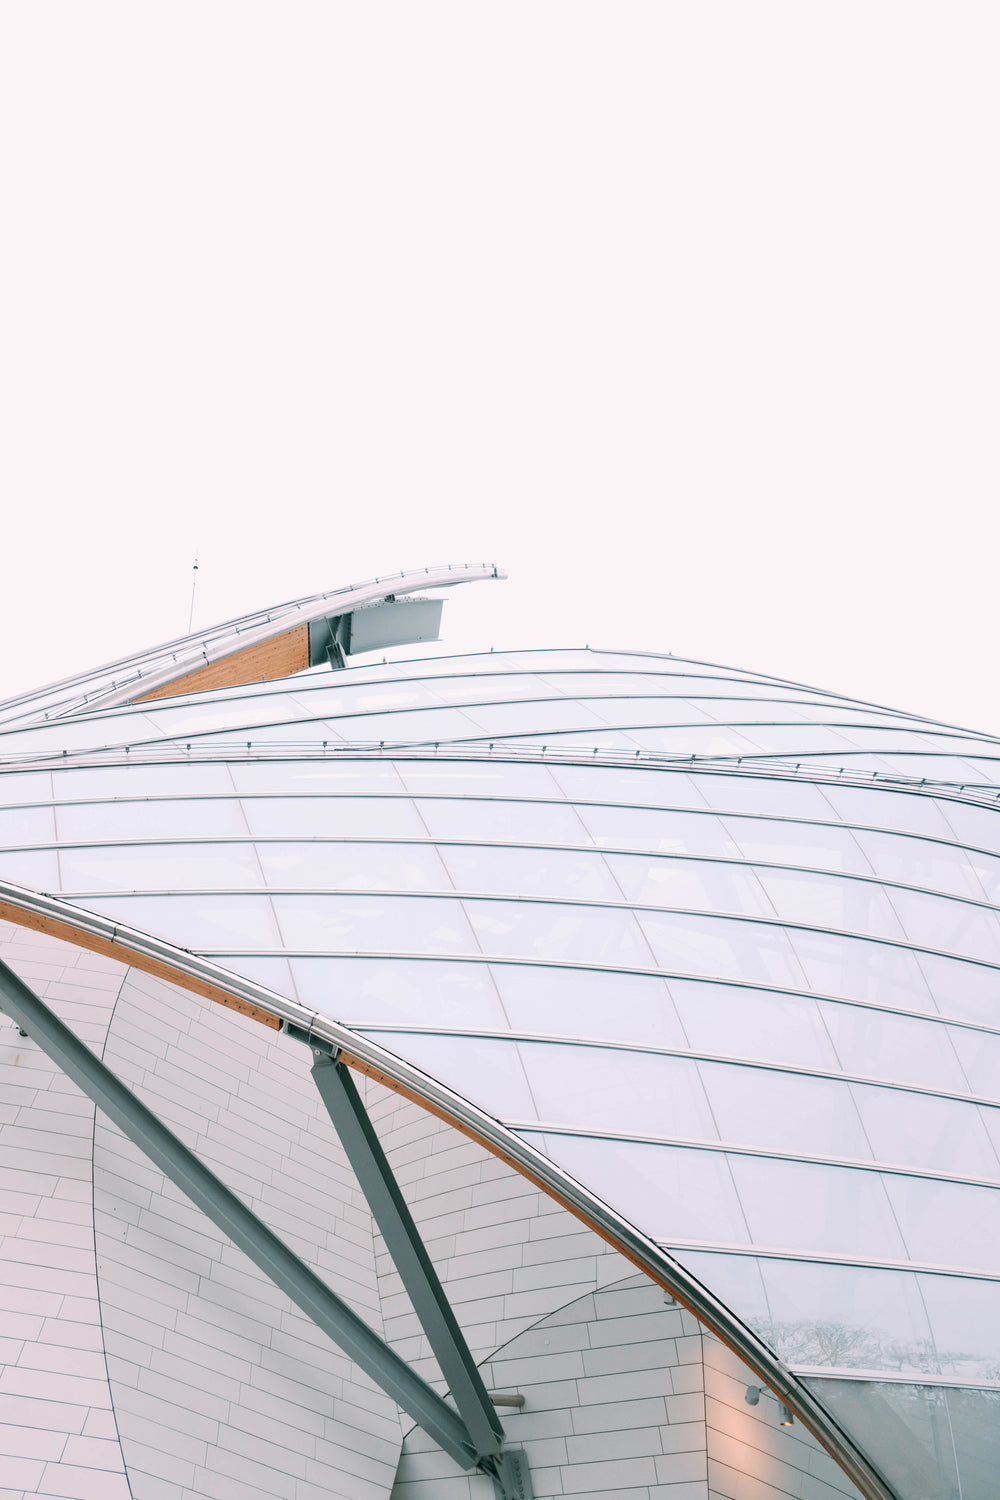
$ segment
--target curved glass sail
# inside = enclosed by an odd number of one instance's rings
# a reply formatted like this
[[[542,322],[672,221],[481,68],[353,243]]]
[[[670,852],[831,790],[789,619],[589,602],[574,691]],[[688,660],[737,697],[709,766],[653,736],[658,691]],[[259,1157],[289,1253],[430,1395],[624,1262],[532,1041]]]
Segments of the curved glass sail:
[[[750,673],[648,654],[541,651],[430,659],[298,676],[52,719],[23,717],[0,737],[0,878],[191,951],[369,1039],[483,1110],[686,1268],[792,1370],[906,1500],[988,1500],[996,1464],[993,1416],[1000,1387],[1000,740]]]

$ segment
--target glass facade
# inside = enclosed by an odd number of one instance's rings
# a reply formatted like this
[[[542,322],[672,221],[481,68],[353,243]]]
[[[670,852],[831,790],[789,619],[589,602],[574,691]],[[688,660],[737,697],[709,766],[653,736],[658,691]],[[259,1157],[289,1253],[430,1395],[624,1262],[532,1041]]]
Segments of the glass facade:
[[[789,1368],[906,1500],[984,1500],[993,1495],[1000,1375],[1000,741],[736,670],[640,654],[541,651],[384,663],[47,720],[24,716],[0,737],[0,880],[47,894],[200,955],[368,1038],[480,1109],[574,1180],[588,1198],[663,1248],[665,1276],[677,1261]]]

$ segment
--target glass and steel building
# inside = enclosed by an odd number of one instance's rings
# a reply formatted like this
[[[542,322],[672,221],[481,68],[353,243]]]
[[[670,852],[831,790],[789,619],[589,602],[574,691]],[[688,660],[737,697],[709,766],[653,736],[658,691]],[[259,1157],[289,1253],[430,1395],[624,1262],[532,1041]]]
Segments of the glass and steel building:
[[[283,605],[0,705],[0,916],[3,928],[0,1304],[0,1495],[230,1497],[582,1495],[990,1500],[1000,1460],[1000,740],[744,670],[635,651],[555,650],[428,655],[439,611],[423,594],[497,573],[494,568],[431,569]],[[363,1349],[287,1279],[268,1273],[267,1233],[376,1334]],[[186,1193],[182,1155],[206,1164],[260,1225],[229,1232],[223,1209]],[[117,1080],[175,1133],[156,1156],[140,1121],[112,1111]],[[60,1017],[104,1069],[65,1050]],[[345,1098],[369,1147],[351,1145]]]

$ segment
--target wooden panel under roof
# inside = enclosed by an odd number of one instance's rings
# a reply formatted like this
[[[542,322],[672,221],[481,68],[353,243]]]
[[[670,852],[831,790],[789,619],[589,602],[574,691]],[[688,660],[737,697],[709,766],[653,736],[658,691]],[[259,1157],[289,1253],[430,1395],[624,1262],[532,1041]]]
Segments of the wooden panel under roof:
[[[302,623],[270,639],[235,652],[219,660],[204,665],[131,700],[140,703],[173,696],[284,678],[304,670],[309,666],[308,624]]]

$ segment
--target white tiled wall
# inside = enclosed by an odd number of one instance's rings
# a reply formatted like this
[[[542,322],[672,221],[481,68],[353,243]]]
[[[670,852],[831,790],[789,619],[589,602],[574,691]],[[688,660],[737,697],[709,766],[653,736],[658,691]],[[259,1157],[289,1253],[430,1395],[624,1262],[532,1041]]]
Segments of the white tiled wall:
[[[116,1427],[104,1355],[95,1257],[92,1193],[93,1107],[40,1050],[0,1015],[0,1500],[19,1500],[26,1495],[58,1496],[68,1500],[128,1500],[129,1490]],[[0,955],[88,1044],[100,1051],[125,970],[101,957],[0,922]]]
[[[96,1223],[108,1361],[123,1448],[135,1500],[256,1500],[263,1496],[294,1500],[384,1500],[392,1481],[402,1436],[397,1408],[110,1125],[98,1117],[95,1159]],[[252,1022],[132,970],[122,991],[108,1039],[106,1061],[172,1129],[377,1331],[382,1332],[370,1215],[310,1077],[308,1050]]]

